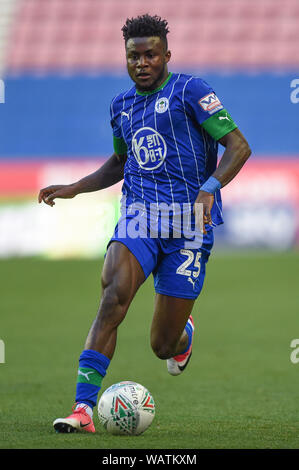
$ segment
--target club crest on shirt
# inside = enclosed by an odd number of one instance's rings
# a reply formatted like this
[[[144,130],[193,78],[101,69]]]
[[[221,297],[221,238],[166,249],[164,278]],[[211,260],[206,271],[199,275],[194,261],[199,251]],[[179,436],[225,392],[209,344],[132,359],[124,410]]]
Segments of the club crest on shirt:
[[[163,137],[154,129],[150,127],[144,127],[136,131],[133,137],[132,142],[132,150],[135,158],[139,165],[142,169],[150,171],[156,169],[162,165],[165,159],[167,151],[166,143]]]
[[[161,113],[163,113],[167,111],[169,107],[169,102],[168,98],[162,97],[157,100],[155,104],[155,108],[156,112]]]

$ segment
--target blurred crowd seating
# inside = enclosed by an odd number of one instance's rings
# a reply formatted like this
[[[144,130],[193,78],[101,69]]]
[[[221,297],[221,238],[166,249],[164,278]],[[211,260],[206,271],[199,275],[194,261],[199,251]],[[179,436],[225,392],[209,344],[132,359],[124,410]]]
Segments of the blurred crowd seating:
[[[2,77],[2,72],[7,56],[7,43],[10,38],[10,28],[11,24],[13,24],[16,17],[15,12],[15,8],[17,4],[18,0],[0,0],[0,77]]]
[[[150,0],[150,8],[141,0],[18,0],[18,6],[11,30],[5,58],[6,68],[9,72],[13,72],[38,70],[47,72],[61,70],[68,72],[83,70],[97,70],[123,68],[125,64],[124,50],[121,28],[127,18],[145,13],[158,14],[169,21],[169,44],[173,54],[173,63],[179,66],[215,68],[224,67],[237,69],[248,68],[291,69],[299,66],[299,0]],[[2,11],[2,22],[5,15],[5,7]],[[2,5],[12,0],[1,0]]]

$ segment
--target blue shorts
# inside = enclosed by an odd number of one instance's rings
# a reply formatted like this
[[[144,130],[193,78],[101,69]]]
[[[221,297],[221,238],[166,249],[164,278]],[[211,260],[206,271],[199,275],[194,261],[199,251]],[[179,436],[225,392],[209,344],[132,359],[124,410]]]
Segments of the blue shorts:
[[[206,269],[206,264],[209,258],[214,241],[213,230],[209,227],[206,235],[203,235],[200,247],[193,248],[187,244],[188,239],[184,238],[162,238],[138,237],[134,238],[122,235],[124,234],[123,228],[128,224],[130,218],[128,216],[120,218],[108,246],[114,241],[122,242],[133,254],[140,264],[144,272],[146,279],[152,272],[154,279],[155,292],[162,294],[179,298],[196,299],[202,290]]]

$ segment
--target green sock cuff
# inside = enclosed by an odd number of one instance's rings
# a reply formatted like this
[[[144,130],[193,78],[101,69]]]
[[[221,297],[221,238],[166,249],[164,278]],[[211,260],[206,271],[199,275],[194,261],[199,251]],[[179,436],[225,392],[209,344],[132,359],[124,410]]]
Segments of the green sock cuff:
[[[77,383],[84,383],[92,385],[97,385],[95,386],[101,387],[102,380],[103,378],[96,370],[91,368],[79,367],[78,372]]]

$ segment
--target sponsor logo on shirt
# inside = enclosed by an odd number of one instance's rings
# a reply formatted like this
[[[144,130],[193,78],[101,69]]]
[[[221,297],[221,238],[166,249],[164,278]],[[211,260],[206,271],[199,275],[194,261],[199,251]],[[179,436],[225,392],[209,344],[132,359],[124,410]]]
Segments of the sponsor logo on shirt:
[[[167,111],[169,107],[169,101],[167,98],[163,97],[161,98],[160,98],[156,101],[155,108],[156,112],[161,113],[163,113]]]
[[[199,100],[198,102],[202,109],[210,114],[212,114],[217,111],[223,108],[222,104],[218,98],[215,93],[210,93]]]
[[[122,116],[126,116],[129,121],[130,119],[130,114],[131,110],[130,109],[129,113],[127,113],[123,111],[121,113]]]
[[[218,116],[218,119],[221,120],[226,120],[230,121],[230,119],[228,115],[228,113],[226,113],[225,116]]]
[[[154,129],[150,127],[144,127],[136,131],[133,137],[132,142],[132,150],[136,160],[142,169],[150,171],[155,169],[161,166],[165,159],[167,151],[167,146],[165,141],[163,137]]]

